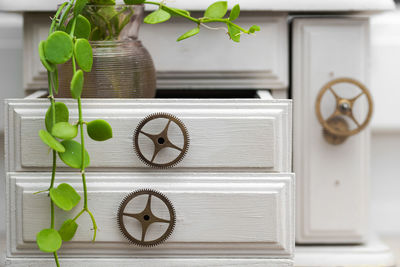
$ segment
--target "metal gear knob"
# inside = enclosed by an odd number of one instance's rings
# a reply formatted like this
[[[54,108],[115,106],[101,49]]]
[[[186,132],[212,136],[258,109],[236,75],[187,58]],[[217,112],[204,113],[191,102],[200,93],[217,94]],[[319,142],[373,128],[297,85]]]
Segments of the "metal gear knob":
[[[141,189],[131,193],[122,200],[118,212],[118,225],[123,235],[132,243],[139,246],[149,247],[158,245],[165,241],[170,236],[174,229],[176,221],[176,215],[174,207],[168,198],[160,192],[152,189]],[[161,234],[160,233],[154,238],[149,237],[150,226],[156,223],[165,225]],[[154,204],[151,204],[157,199],[159,203],[167,211],[168,215],[164,215],[165,218],[161,218],[153,208]],[[136,201],[141,197],[145,197],[145,207],[139,213],[136,209],[142,207],[136,207],[140,201]],[[138,221],[141,227],[137,227],[137,223]]]
[[[134,133],[134,148],[136,153],[140,160],[150,167],[163,168],[167,168],[175,166],[177,164],[183,159],[187,152],[189,145],[189,135],[184,123],[172,114],[164,113],[154,113],[143,119],[138,125]],[[173,140],[172,136],[170,133],[172,127],[174,131],[174,137],[178,137],[179,144],[176,144],[177,140]],[[154,148],[151,149],[149,144],[143,144],[143,138],[145,142],[150,140]],[[171,149],[178,153],[171,151],[163,154],[167,149]]]
[[[373,103],[371,95],[368,89],[360,82],[350,78],[339,78],[331,81],[324,85],[318,94],[315,106],[315,110],[318,120],[322,126],[325,140],[329,143],[334,144],[342,144],[348,137],[356,134],[363,130],[367,126],[371,119],[373,110]],[[332,94],[336,102],[335,105],[335,109],[331,115],[327,118],[323,117],[321,104],[323,96],[329,92]],[[368,110],[365,119],[361,122],[358,121],[354,115],[354,110],[355,102],[363,96],[365,96],[368,106]],[[344,83],[357,88],[359,92],[358,94],[350,98],[340,97],[333,87]],[[353,123],[356,126],[351,129],[348,121]]]

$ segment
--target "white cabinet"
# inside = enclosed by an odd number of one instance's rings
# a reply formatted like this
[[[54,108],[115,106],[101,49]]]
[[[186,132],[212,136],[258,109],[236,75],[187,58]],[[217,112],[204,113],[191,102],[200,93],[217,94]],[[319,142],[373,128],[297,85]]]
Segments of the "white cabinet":
[[[114,137],[100,145],[87,139],[87,148],[91,156],[91,164],[87,174],[88,200],[90,208],[95,215],[99,230],[96,242],[91,244],[90,218],[83,216],[78,219],[79,228],[76,237],[63,245],[60,255],[63,265],[76,264],[86,267],[96,263],[101,266],[109,266],[111,258],[114,266],[133,265],[140,264],[139,257],[146,266],[159,264],[157,258],[164,257],[166,266],[208,265],[229,266],[233,263],[243,266],[292,266],[294,253],[294,185],[294,176],[291,172],[291,100],[274,100],[267,91],[258,93],[259,99],[141,99],[84,99],[82,105],[86,121],[104,117],[113,126]],[[7,256],[10,266],[21,266],[26,258],[35,266],[52,266],[51,254],[39,253],[35,241],[37,232],[49,223],[49,199],[47,193],[32,194],[48,187],[51,164],[47,148],[40,142],[36,132],[45,127],[43,118],[49,105],[48,99],[7,100],[7,197],[8,214],[7,219]],[[155,247],[143,248],[131,244],[125,239],[118,223],[119,207],[129,193],[140,189],[157,190],[167,197],[175,209],[176,221],[172,234],[165,242]],[[141,121],[149,115],[160,112],[174,115],[184,124],[190,139],[189,149],[181,162],[171,169],[156,170],[147,166],[139,160],[134,147],[134,133]],[[82,194],[80,174],[60,163],[55,183],[68,182]],[[60,212],[56,209],[56,228],[68,217],[74,216],[80,209],[79,205],[69,212]],[[156,216],[166,219],[169,211],[152,201]],[[75,100],[64,100],[70,109],[70,122],[77,119]],[[159,132],[166,123],[162,122],[149,125],[145,132]],[[179,128],[170,126],[167,137],[172,139],[179,136]],[[141,227],[136,220],[129,222],[130,230],[140,233]],[[151,235],[157,236],[163,232],[162,225],[148,229]],[[83,265],[82,261],[87,257],[99,257],[105,259],[94,261]],[[135,209],[146,206],[143,198],[136,203]]]
[[[255,38],[245,36],[240,44],[233,44],[217,31],[202,31],[201,35],[176,45],[174,36],[191,28],[186,21],[176,21],[160,25],[143,25],[140,38],[153,56],[158,72],[158,86],[169,99],[128,100],[124,99],[84,99],[83,104],[85,121],[103,117],[110,122],[114,130],[114,138],[99,145],[88,140],[87,146],[92,158],[88,173],[89,200],[101,223],[98,242],[91,245],[88,229],[80,229],[81,235],[63,247],[61,263],[65,266],[289,266],[393,265],[391,255],[385,246],[368,241],[369,133],[368,128],[337,145],[329,144],[316,115],[316,103],[319,92],[328,82],[345,76],[369,86],[369,29],[368,12],[380,11],[394,7],[391,1],[356,0],[324,1],[264,1],[250,0],[241,2],[242,12],[239,23],[246,27],[258,23],[262,29]],[[47,195],[32,195],[34,191],[44,189],[49,180],[50,156],[37,136],[37,130],[44,128],[43,117],[48,106],[48,99],[7,100],[6,115],[6,157],[8,205],[7,227],[8,243],[7,266],[53,266],[53,259],[37,251],[34,234],[48,221]],[[148,249],[138,248],[126,243],[117,227],[116,213],[121,200],[131,191],[145,187],[157,189],[168,196],[176,208],[177,224],[173,234],[163,245]],[[171,170],[153,170],[141,162],[135,153],[133,143],[134,132],[141,119],[158,111],[175,115],[185,124],[190,138],[189,149],[182,161]],[[21,1],[3,1],[0,8],[24,11],[24,89],[31,90],[46,88],[46,76],[37,56],[37,43],[47,35],[50,2],[43,0],[39,3],[21,7]],[[257,93],[263,99],[173,99],[169,95],[171,88],[189,96],[196,90],[230,93],[263,90]],[[57,182],[68,181],[80,188],[79,177],[60,162]],[[335,108],[335,99],[329,91],[321,103],[321,114],[327,118]],[[207,6],[211,1],[178,1],[175,6],[196,11]],[[369,107],[364,99],[358,103],[354,112],[356,119],[363,120]],[[355,94],[350,85],[334,87],[340,96],[350,98]],[[71,122],[77,118],[75,101],[65,100],[71,111]],[[293,129],[291,100],[273,100],[267,89],[276,98],[293,98]],[[86,218],[82,218],[82,225],[90,225]],[[295,187],[293,170],[298,178]],[[298,246],[294,253],[295,238]]]

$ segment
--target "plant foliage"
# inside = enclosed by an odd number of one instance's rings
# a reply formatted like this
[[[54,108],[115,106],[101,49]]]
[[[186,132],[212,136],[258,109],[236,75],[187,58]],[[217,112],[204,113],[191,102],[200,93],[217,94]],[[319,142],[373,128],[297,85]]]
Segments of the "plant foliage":
[[[115,6],[115,0],[70,0],[60,5],[52,20],[47,39],[40,41],[38,48],[38,55],[48,74],[48,90],[50,105],[45,115],[44,121],[46,130],[39,130],[39,138],[52,150],[53,164],[49,189],[39,192],[47,192],[50,200],[50,227],[37,232],[36,241],[39,248],[42,252],[53,253],[56,265],[60,267],[57,252],[61,247],[63,242],[68,242],[75,236],[78,226],[76,220],[83,214],[88,214],[92,222],[93,236],[93,242],[96,238],[97,225],[94,217],[88,206],[85,170],[90,163],[90,157],[85,148],[85,131],[91,139],[98,141],[105,141],[113,137],[112,128],[109,123],[102,119],[97,119],[87,123],[83,119],[83,114],[81,96],[84,89],[84,73],[91,71],[93,63],[93,52],[89,41],[108,40],[114,40],[131,20],[135,9],[132,5],[137,4],[156,5],[157,9],[146,16],[143,21],[151,25],[168,21],[172,17],[182,17],[194,23],[195,27],[189,30],[177,38],[178,42],[196,35],[200,32],[201,25],[211,29],[219,29],[205,25],[209,23],[221,23],[226,25],[226,31],[233,41],[238,42],[243,33],[252,34],[261,29],[256,24],[247,30],[232,22],[239,18],[240,10],[239,5],[235,5],[229,13],[229,17],[225,17],[228,12],[228,3],[224,1],[219,1],[212,4],[205,10],[203,17],[199,18],[192,17],[189,11],[166,6],[164,2],[153,2],[142,0],[124,0],[126,6],[120,11]],[[58,92],[58,78],[57,65],[65,63],[71,61],[73,74],[70,84],[71,95],[77,102],[78,121],[74,123],[70,122],[68,106],[61,102],[56,102],[55,96]],[[57,163],[57,155],[65,165],[79,170],[82,180],[83,204],[79,205],[82,196],[68,183],[62,183],[55,187]],[[55,230],[55,206],[64,211],[74,212],[74,208],[79,207],[79,211],[76,216],[65,220],[59,230]],[[121,20],[119,17],[123,12],[125,17]],[[79,142],[73,139],[77,137],[79,131]],[[91,8],[84,8],[89,4]]]

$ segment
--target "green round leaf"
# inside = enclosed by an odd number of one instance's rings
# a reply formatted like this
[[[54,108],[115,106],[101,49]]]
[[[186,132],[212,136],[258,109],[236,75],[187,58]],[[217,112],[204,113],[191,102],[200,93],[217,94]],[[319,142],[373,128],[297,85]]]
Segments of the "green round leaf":
[[[88,0],[76,0],[74,7],[74,15],[76,16],[81,13],[86,4],[87,4]]]
[[[40,60],[43,65],[48,71],[53,72],[55,71],[55,66],[48,62],[45,56],[44,45],[45,47],[45,41],[41,40],[39,44],[38,51]]]
[[[231,39],[236,42],[240,42],[240,31],[241,33],[240,29],[239,29],[231,24],[227,23],[228,29],[229,34]]]
[[[90,72],[92,68],[93,61],[93,57],[92,48],[88,40],[82,38],[76,40],[74,48],[74,51],[77,62],[81,69],[86,72]]]
[[[74,236],[78,227],[78,224],[74,221],[71,219],[67,219],[63,224],[59,230],[60,231],[58,231],[63,241],[70,241]]]
[[[206,10],[204,14],[204,17],[208,18],[215,19],[223,18],[227,12],[228,6],[227,1],[219,1],[210,5]]]
[[[239,16],[240,12],[240,8],[239,4],[236,4],[232,9],[230,13],[229,20],[232,21],[236,20]]]
[[[151,13],[145,17],[144,22],[148,24],[155,24],[164,22],[170,19],[171,15],[166,11],[162,9],[159,9]]]
[[[39,135],[41,139],[43,142],[44,143],[54,150],[58,152],[64,152],[65,150],[64,146],[58,141],[48,132],[44,130],[40,130],[39,133]]]
[[[80,98],[82,92],[84,79],[82,70],[78,70],[73,76],[70,85],[70,89],[71,97],[76,99]]]
[[[46,252],[54,252],[58,250],[61,247],[62,241],[61,237],[57,230],[53,229],[42,229],[36,236],[36,241],[38,246],[41,251]]]
[[[70,123],[66,122],[59,122],[54,125],[52,129],[52,135],[58,138],[63,139],[72,139],[76,137],[78,132],[78,128],[77,125],[71,125]]]
[[[61,122],[68,122],[69,120],[69,112],[67,107],[64,103],[60,102],[56,102],[55,105],[55,119],[56,123]],[[53,122],[52,106],[50,106],[47,111],[45,117],[45,122],[46,128],[48,132],[52,132]]]
[[[200,30],[199,27],[195,27],[197,28],[194,28],[185,33],[178,38],[177,41],[180,41],[186,39],[195,35],[199,33]]]
[[[104,141],[109,139],[113,137],[112,129],[108,122],[105,122],[107,121],[101,119],[97,119],[97,120],[92,121],[87,124],[87,132],[90,138],[97,141]]]
[[[91,31],[91,25],[87,18],[81,15],[78,15],[76,18],[76,23],[74,32],[74,36],[77,38],[81,38],[88,39]],[[72,24],[73,24],[73,20],[71,19],[68,24],[66,30],[69,34],[71,32]]]
[[[81,144],[73,140],[65,140],[60,143],[65,147],[65,152],[63,153],[58,153],[59,156],[62,161],[67,165],[73,168],[80,169],[81,167]],[[90,163],[90,160],[88,152],[85,149],[85,160],[84,165],[85,169]]]
[[[81,198],[79,194],[77,193],[73,187],[68,184],[64,183],[62,183],[56,188],[51,188],[49,194],[50,192],[50,197],[55,204],[60,208],[66,211],[70,210],[78,204]]]
[[[44,46],[45,56],[48,61],[54,64],[62,64],[66,62],[71,58],[73,50],[73,45],[72,38],[66,33],[62,31],[56,31],[51,33],[47,39]]]
[[[254,25],[250,27],[249,31],[250,33],[254,33],[256,31],[260,31],[260,27],[258,25]]]

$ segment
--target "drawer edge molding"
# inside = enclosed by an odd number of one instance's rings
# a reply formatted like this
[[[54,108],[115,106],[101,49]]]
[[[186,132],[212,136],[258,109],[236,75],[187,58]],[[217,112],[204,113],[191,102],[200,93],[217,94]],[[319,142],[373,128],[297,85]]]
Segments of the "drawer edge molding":
[[[97,216],[100,229],[96,243],[92,245],[89,241],[90,230],[86,237],[87,229],[83,229],[76,241],[65,244],[61,253],[68,257],[78,256],[81,252],[98,257],[105,255],[116,257],[134,256],[139,257],[161,256],[166,257],[178,257],[182,256],[193,257],[242,257],[293,258],[294,248],[294,174],[242,173],[211,173],[151,172],[137,173],[88,173],[87,178],[89,194],[89,203]],[[173,234],[164,244],[153,248],[138,248],[127,243],[117,228],[115,208],[128,193],[137,189],[149,187],[164,193],[174,204],[177,214],[177,224]],[[46,218],[36,218],[35,214],[48,214],[45,210],[47,200],[45,195],[39,196],[31,194],[47,184],[49,173],[9,173],[7,177],[7,209],[8,257],[24,256],[45,257],[47,254],[40,254],[34,241],[35,231],[47,222]],[[68,181],[81,193],[79,173],[66,173],[57,179],[57,183]],[[82,220],[82,228],[89,224]],[[29,223],[25,218],[30,218]],[[101,232],[101,224],[104,228]]]
[[[196,99],[153,99],[149,100],[123,99],[83,99],[83,107],[86,120],[104,118],[114,126],[114,138],[104,142],[99,146],[87,139],[87,149],[91,154],[92,170],[109,171],[127,171],[140,168],[148,168],[136,156],[133,149],[133,133],[139,121],[148,115],[157,112],[167,112],[179,117],[188,128],[191,146],[184,160],[174,168],[181,169],[193,169],[198,168],[215,170],[220,169],[242,169],[251,168],[271,172],[291,172],[291,166],[292,111],[290,100],[230,99],[219,100],[215,99],[200,100]],[[41,122],[48,107],[48,101],[44,99],[30,99],[28,100],[6,100],[8,133],[6,137],[8,142],[7,155],[7,171],[47,171],[51,164],[51,160],[45,147],[35,133],[44,126]],[[70,110],[70,121],[76,120],[75,103],[68,99],[64,99]],[[98,151],[99,147],[112,153],[104,155]],[[70,170],[64,164],[60,162],[60,170]],[[243,134],[249,138],[243,140]]]

